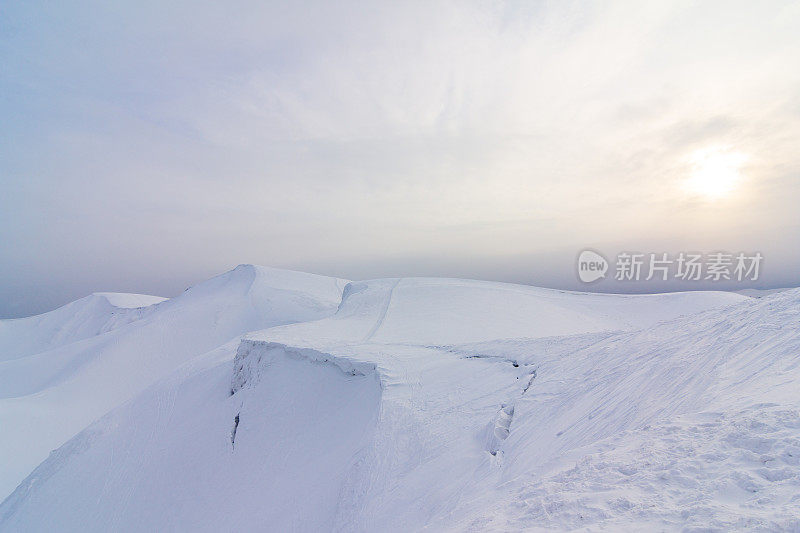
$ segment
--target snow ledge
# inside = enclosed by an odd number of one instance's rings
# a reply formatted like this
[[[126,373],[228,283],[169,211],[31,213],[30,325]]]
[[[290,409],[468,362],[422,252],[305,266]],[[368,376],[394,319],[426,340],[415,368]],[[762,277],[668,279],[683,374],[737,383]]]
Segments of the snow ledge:
[[[270,366],[271,362],[277,357],[287,357],[307,361],[312,363],[333,365],[345,374],[353,376],[374,376],[383,388],[383,383],[377,365],[373,362],[361,361],[354,358],[322,352],[311,348],[292,346],[281,343],[261,340],[243,339],[238,347],[234,362],[234,369],[231,385],[231,396],[247,385],[251,386],[259,382],[261,373]]]

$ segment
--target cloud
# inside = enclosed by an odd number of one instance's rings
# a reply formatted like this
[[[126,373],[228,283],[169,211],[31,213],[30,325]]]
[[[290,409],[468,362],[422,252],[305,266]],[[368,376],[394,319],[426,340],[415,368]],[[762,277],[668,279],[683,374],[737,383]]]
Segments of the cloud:
[[[81,288],[90,287],[95,265],[133,277],[142,264],[154,265],[138,289],[158,288],[158,265],[189,279],[245,261],[321,270],[350,276],[384,273],[386,261],[406,265],[408,273],[448,273],[456,262],[489,265],[474,272],[478,276],[569,286],[563,267],[552,261],[531,278],[535,260],[522,258],[510,273],[509,257],[571,257],[575,250],[647,243],[648,248],[726,246],[777,240],[791,248],[797,241],[799,100],[800,10],[790,3],[601,3],[541,2],[265,3],[127,2],[35,5],[12,1],[0,14],[0,113],[0,167],[2,238],[0,273],[24,291],[43,276],[56,285],[82,277]],[[686,155],[717,144],[749,155],[741,188],[725,203],[709,204],[687,197],[680,187],[687,177]],[[30,264],[54,266],[38,277],[24,273]],[[780,265],[781,273],[798,272],[791,256]],[[436,261],[437,252],[454,259]]]

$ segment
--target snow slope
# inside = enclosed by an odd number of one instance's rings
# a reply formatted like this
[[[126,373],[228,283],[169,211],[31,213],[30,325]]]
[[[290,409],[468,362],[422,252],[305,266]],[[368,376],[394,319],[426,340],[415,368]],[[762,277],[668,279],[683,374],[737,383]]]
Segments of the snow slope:
[[[151,311],[151,306],[165,300],[159,297],[134,294],[106,293],[96,293],[79,300],[72,302],[53,311],[29,318],[0,320],[0,361],[13,359],[59,347],[66,344],[101,334],[141,318]]]
[[[555,342],[510,341],[500,346],[483,344],[460,347],[466,353],[511,357],[536,368],[537,377],[534,384],[515,406],[515,424],[503,447],[504,463],[499,491],[453,511],[461,520],[455,529],[507,530],[519,527],[559,528],[591,526],[595,528],[701,529],[762,528],[768,530],[797,531],[800,526],[800,417],[800,288],[662,324],[636,332],[573,338],[565,351]]]
[[[526,475],[507,484],[500,493],[471,503],[465,514],[455,511],[450,516],[463,518],[442,521],[442,529],[462,531],[584,529],[599,531],[800,531],[800,503],[798,499],[800,459],[800,412],[796,406],[754,403],[744,408],[706,411],[679,416],[626,431],[592,445],[574,450],[555,468],[540,474]]]
[[[311,343],[317,345],[329,343],[359,343],[441,345],[520,337],[534,338],[592,332],[635,329],[686,314],[745,301],[746,297],[724,292],[690,292],[649,295],[616,295],[580,293],[509,284],[466,280],[427,278],[402,278],[350,283],[345,289],[342,302],[337,313],[329,319],[272,329],[266,336],[289,343]]]
[[[123,309],[117,306],[142,303],[142,297],[125,295],[94,295],[42,316],[2,324],[8,335],[2,347],[13,355],[0,363],[0,427],[14,429],[0,432],[0,457],[14,459],[0,461],[0,494],[6,495],[51,451],[101,416],[193,358],[255,329],[319,318],[336,311],[345,281],[316,275],[245,265],[190,288],[179,296],[141,309]],[[14,329],[22,332],[17,338],[12,335]],[[39,348],[45,351],[20,355]]]
[[[796,377],[798,292],[757,300],[725,293],[687,293],[641,296],[594,295],[465,280],[399,279],[344,283],[314,278],[330,299],[305,321],[287,325],[266,324],[240,342],[235,338],[254,326],[246,314],[235,317],[239,332],[205,349],[191,339],[160,352],[172,361],[172,372],[53,452],[0,506],[0,530],[158,530],[390,531],[580,526],[583,515],[596,525],[630,520],[622,504],[584,500],[601,479],[575,483],[575,501],[548,507],[550,523],[537,518],[527,494],[537,494],[542,501],[559,496],[531,485],[559,474],[583,457],[610,450],[629,456],[621,444],[602,448],[615,438],[628,442],[650,425],[715,409],[743,409],[766,398],[791,404],[791,383]],[[186,293],[217,295],[196,305],[207,310],[223,291],[228,302],[251,298],[217,278]],[[655,468],[638,485],[656,508],[643,510],[644,521],[673,519],[675,503],[654,498],[647,480],[659,474]],[[274,288],[296,280],[300,291],[307,280],[270,272]],[[760,376],[759,366],[786,372],[783,390],[773,375]],[[720,511],[736,518],[747,514],[736,506]],[[158,306],[191,309],[174,300]],[[153,312],[147,323],[160,324],[163,318]],[[780,429],[791,440],[792,427]],[[582,507],[602,510],[592,515]],[[628,499],[637,506],[633,489]]]

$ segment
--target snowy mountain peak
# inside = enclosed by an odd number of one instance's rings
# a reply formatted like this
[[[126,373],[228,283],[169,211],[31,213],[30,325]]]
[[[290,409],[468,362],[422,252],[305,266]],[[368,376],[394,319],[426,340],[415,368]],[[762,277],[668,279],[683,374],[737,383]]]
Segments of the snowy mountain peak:
[[[0,434],[0,454],[17,460],[0,463],[0,488],[11,493],[0,506],[0,530],[156,530],[173,527],[206,531],[263,529],[313,531],[494,530],[645,527],[679,529],[705,523],[790,530],[798,513],[796,443],[800,437],[796,384],[800,379],[800,288],[758,299],[727,293],[706,292],[632,296],[577,293],[477,281],[423,277],[352,281],[242,264],[156,306],[133,307],[147,301],[124,295],[94,295],[117,314],[140,313],[139,318],[105,331],[0,364],[0,426],[16,428]],[[684,513],[681,495],[690,494],[702,522]],[[49,338],[40,323],[30,322],[33,334]]]

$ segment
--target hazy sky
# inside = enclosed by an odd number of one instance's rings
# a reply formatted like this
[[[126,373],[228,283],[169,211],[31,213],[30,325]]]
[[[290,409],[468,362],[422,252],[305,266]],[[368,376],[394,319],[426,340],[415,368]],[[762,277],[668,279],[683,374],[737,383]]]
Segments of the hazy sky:
[[[25,0],[0,3],[0,316],[19,316],[42,311],[98,289],[174,295],[190,284],[243,262],[357,278],[409,275],[451,275],[581,289],[574,268],[576,254],[586,246],[604,252],[761,251],[765,257],[760,287],[800,284],[800,2],[376,2],[330,3],[282,2],[40,2]],[[595,290],[638,291],[681,287],[608,284]]]

